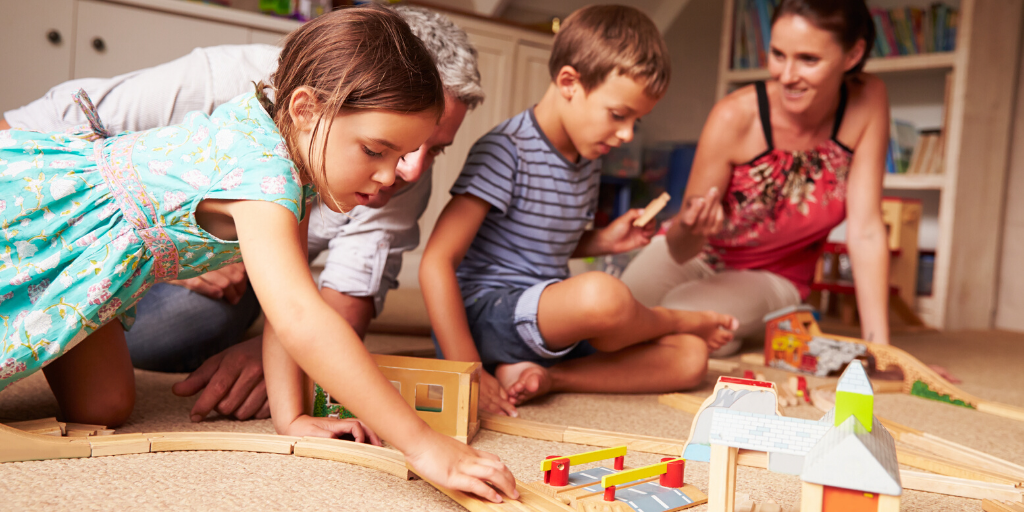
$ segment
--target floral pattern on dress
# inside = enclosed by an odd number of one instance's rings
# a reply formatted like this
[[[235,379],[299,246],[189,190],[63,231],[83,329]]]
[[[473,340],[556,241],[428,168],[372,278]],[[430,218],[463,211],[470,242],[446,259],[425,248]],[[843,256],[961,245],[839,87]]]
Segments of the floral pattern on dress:
[[[41,133],[19,130],[0,131],[0,252],[0,390],[41,368],[109,321],[119,319],[127,330],[132,324],[135,304],[156,281],[189,278],[240,260],[238,242],[216,239],[195,223],[194,210],[203,198],[266,200],[284,205],[300,220],[313,190],[296,182],[293,162],[277,153],[283,142],[277,128],[252,94],[242,96],[218,108],[212,115],[190,113],[182,124],[153,130],[102,137],[87,125],[60,133]],[[103,127],[93,114],[94,126]],[[264,183],[274,183],[269,192]]]

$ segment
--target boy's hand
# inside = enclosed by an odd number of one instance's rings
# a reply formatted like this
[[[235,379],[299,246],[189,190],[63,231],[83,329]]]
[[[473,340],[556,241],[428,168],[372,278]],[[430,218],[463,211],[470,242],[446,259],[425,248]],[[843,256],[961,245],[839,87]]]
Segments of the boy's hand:
[[[492,454],[474,449],[449,437],[430,431],[428,437],[416,445],[422,448],[415,453],[406,453],[406,460],[421,477],[446,488],[469,492],[496,503],[504,501],[495,489],[514,499],[519,497],[514,477],[498,457]]]
[[[365,443],[377,446],[383,446],[377,434],[364,423],[357,419],[319,418],[306,415],[299,415],[281,434],[301,437],[305,436],[331,438],[340,438],[348,433],[357,443]]]
[[[688,197],[684,200],[684,204],[678,218],[680,225],[684,227],[688,234],[695,236],[708,237],[715,235],[721,230],[724,219],[724,212],[717,187],[713,187],[703,196]]]
[[[633,222],[643,214],[643,209],[631,209],[611,222],[608,226],[600,230],[597,234],[598,240],[596,241],[601,250],[601,254],[617,254],[627,252],[648,245],[657,228],[657,222],[652,221],[641,227],[633,227]]]
[[[507,393],[496,378],[486,371],[482,371],[481,375],[479,403],[480,408],[490,413],[514,417],[518,416],[515,406],[510,402]]]

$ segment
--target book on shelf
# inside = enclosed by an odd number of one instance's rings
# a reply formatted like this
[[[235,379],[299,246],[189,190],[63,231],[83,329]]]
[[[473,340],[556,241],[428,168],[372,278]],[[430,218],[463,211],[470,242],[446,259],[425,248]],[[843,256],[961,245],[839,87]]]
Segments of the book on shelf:
[[[887,172],[899,174],[903,174],[907,173],[914,149],[918,142],[918,133],[916,128],[913,124],[899,119],[892,119],[890,129],[889,159],[890,157],[892,162],[887,162]]]
[[[917,131],[911,124],[901,121],[895,120],[893,130],[895,134],[891,137],[886,165],[886,172],[890,173],[914,175],[941,174],[943,170],[944,137],[941,130],[936,129]],[[908,148],[910,140],[914,141],[912,147]]]
[[[733,19],[732,64],[732,69],[743,69],[762,68],[767,66],[767,59],[770,46],[771,22],[775,9],[781,0],[735,0],[735,11]]]
[[[890,9],[872,8],[870,12],[876,29],[876,38],[871,55],[875,57],[885,57],[901,55],[913,55],[934,52],[947,52],[955,50],[955,45],[958,17],[958,11],[953,7],[938,2],[927,8],[907,7]]]

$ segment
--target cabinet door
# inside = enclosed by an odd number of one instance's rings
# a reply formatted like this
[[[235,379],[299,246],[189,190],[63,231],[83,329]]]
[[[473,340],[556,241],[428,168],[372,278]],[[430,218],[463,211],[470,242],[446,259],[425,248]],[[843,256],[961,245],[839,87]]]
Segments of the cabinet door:
[[[497,37],[470,30],[464,26],[471,44],[478,50],[478,67],[485,96],[485,101],[467,114],[452,144],[444,153],[436,158],[433,167],[431,196],[426,210],[419,220],[421,239],[419,247],[404,256],[403,265],[398,278],[401,288],[418,287],[418,269],[424,247],[441,212],[451,197],[449,191],[461,171],[469,150],[476,141],[502,121],[511,116],[509,105],[514,54],[516,44],[512,38]]]
[[[51,87],[71,78],[72,54],[75,40],[74,29],[74,0],[0,0],[0,48],[4,49],[0,56],[0,113],[23,105],[40,97]]]
[[[285,38],[288,34],[255,29],[253,29],[249,31],[250,33],[250,37],[248,42],[254,44],[264,44],[282,46],[283,48]]]
[[[166,62],[185,55],[194,48],[227,44],[246,44],[249,39],[249,29],[211,21],[189,18],[184,16],[89,0],[79,0],[74,74],[75,78],[98,77],[109,77]]]
[[[430,234],[438,216],[450,198],[449,190],[460,173],[469,150],[476,141],[502,121],[510,117],[509,100],[515,43],[510,40],[469,32],[470,43],[478,50],[478,67],[481,74],[481,84],[485,93],[485,101],[467,114],[464,121],[451,146],[435,160],[433,168],[433,177],[431,198],[427,209],[420,220],[422,237],[421,248],[425,243],[426,239]]]
[[[513,89],[512,94],[512,113],[517,113],[539,102],[551,83],[551,79],[548,64],[551,48],[537,46],[527,43],[520,43],[516,50],[516,58]]]

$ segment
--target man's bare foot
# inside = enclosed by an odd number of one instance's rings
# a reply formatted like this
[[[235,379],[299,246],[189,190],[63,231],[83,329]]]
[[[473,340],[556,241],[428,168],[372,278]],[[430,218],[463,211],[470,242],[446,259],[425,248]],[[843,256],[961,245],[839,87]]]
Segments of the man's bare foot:
[[[547,369],[535,363],[525,361],[517,363],[498,365],[495,371],[495,375],[502,386],[506,390],[510,402],[516,406],[534,398],[547,394],[551,388],[551,376]]]

